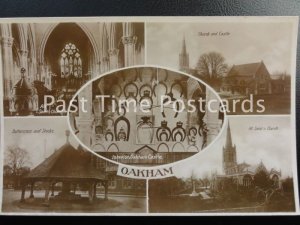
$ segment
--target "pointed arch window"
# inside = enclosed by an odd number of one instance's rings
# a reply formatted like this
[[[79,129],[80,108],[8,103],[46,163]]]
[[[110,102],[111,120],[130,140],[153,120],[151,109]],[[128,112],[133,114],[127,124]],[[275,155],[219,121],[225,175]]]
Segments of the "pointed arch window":
[[[61,75],[62,78],[65,78],[72,75],[72,76],[77,77],[82,77],[82,61],[80,53],[78,48],[73,43],[69,43],[65,45],[65,46],[62,50],[60,61]]]

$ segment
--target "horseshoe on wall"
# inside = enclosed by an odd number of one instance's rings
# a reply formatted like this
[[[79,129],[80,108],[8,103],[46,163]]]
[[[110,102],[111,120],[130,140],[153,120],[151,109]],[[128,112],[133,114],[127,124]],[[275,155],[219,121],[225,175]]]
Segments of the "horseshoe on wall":
[[[151,102],[151,107],[149,108],[152,108],[153,102],[153,101],[152,97],[148,96],[150,95],[145,93],[141,98],[140,97],[139,103],[141,103],[141,101],[145,99],[149,99]]]
[[[187,152],[189,152],[189,149],[193,147],[196,148],[197,152],[199,152],[199,148],[195,145],[190,145],[189,147],[188,145]]]
[[[133,79],[127,79],[128,77],[129,76],[125,74],[125,71],[122,71],[124,70],[117,72],[122,74],[121,75],[121,76],[124,83],[126,82],[126,80],[130,82],[134,82],[136,81],[138,77],[138,73],[136,68],[131,68],[130,70],[134,71],[135,75]]]
[[[163,80],[165,83],[167,81],[169,74],[168,70],[162,69],[157,69],[157,76],[158,74],[158,70],[164,71],[165,73],[166,74],[164,79]],[[160,80],[159,82],[161,82]],[[157,78],[157,80],[158,80],[158,79]]]
[[[106,116],[105,118],[104,116],[104,122],[106,127],[107,125],[106,126],[107,122],[108,121],[112,121],[112,125],[114,125],[114,121],[113,118],[112,118],[108,116]]]
[[[115,143],[113,143],[109,145],[107,149],[107,153],[111,147],[114,146],[117,148],[118,152],[120,151],[118,147]]]
[[[167,138],[166,142],[167,141],[169,141],[172,135],[172,133],[170,129],[167,125],[167,121],[162,121],[161,123],[161,127],[158,128],[156,132],[156,137],[158,141],[161,141],[162,135],[165,134]],[[161,131],[162,131],[162,133],[158,133]]]
[[[174,116],[174,118],[178,118],[177,117],[179,113],[178,114],[179,108],[179,104],[180,103],[176,102],[176,112]],[[173,97],[173,93],[171,92],[167,93],[169,94],[165,94],[168,95],[171,99],[171,101],[176,101],[177,99]],[[166,116],[164,110],[162,112],[163,117],[165,118]],[[165,103],[167,100],[168,99],[164,99],[163,103]]]
[[[174,129],[173,127],[172,134],[173,141],[176,141],[176,136],[179,134],[181,138],[181,139],[179,140],[184,141],[186,136],[186,132],[184,128],[182,126],[183,123],[181,122],[177,122],[176,126]]]
[[[115,140],[118,141],[119,141],[118,135],[117,132],[117,126],[120,121],[124,121],[126,123],[127,127],[127,134],[126,141],[130,140],[129,139],[130,133],[130,124],[129,120],[125,117],[123,116],[119,116],[121,117],[117,118],[114,124],[114,130]]]
[[[189,127],[188,135],[191,136],[191,132],[194,131],[194,134],[196,137],[197,133],[197,129],[195,127],[191,127],[190,129]]]
[[[169,146],[165,143],[163,142],[159,144],[157,148],[157,152],[159,152],[161,146],[163,145],[167,147],[168,153],[169,151]]]
[[[118,106],[118,103],[116,106],[116,111],[118,115],[122,115],[121,114],[119,110],[120,108],[124,110],[122,116],[125,116],[126,114],[126,106],[128,105],[124,104],[121,104],[121,107]]]
[[[146,68],[143,68],[140,70],[138,76],[139,74],[139,80],[142,82],[143,81],[142,76],[143,71],[147,69],[150,70],[151,70],[152,74],[151,72],[151,83],[155,78],[155,70],[153,68],[149,67],[144,67]]]
[[[111,130],[109,129],[108,129],[105,134],[105,140],[108,141],[110,140],[108,140],[108,136],[111,136],[111,140],[110,141],[113,141],[114,137],[114,136]]]
[[[183,95],[184,89],[182,85],[178,80],[177,82],[175,82],[171,85],[171,89],[170,92],[173,93],[172,91],[173,91],[174,86],[179,85],[181,89],[180,96],[181,98]]]
[[[111,87],[111,88],[115,86],[117,86],[119,90],[119,94],[115,96],[120,97],[122,94],[122,89],[120,85],[118,84],[113,84]],[[113,90],[112,88],[111,90]]]
[[[95,144],[91,147],[96,153],[95,147],[98,146],[102,146],[100,147],[104,150],[102,151],[105,152],[105,148],[101,143],[97,143]],[[97,152],[98,152],[98,151],[97,150]]]
[[[180,136],[180,141],[184,141],[184,135],[179,131],[178,131],[172,135],[173,137],[173,141],[176,141],[177,134],[178,135]]]
[[[176,142],[173,146],[172,148],[172,152],[174,152],[174,149],[176,145],[181,145],[185,153],[185,151],[186,151],[184,146],[181,142]]]
[[[130,95],[126,93],[126,89],[131,85],[134,86],[135,90],[135,94],[132,95],[136,98],[138,95],[139,91],[137,90],[139,90],[136,84],[132,82],[129,82],[131,83],[127,83],[124,87],[124,91],[123,89],[124,93],[124,95],[127,99],[129,96]]]
[[[167,95],[168,91],[168,90],[167,86],[164,82],[160,81],[154,85],[153,88],[153,94],[156,98],[157,94],[156,96],[156,91],[155,91],[157,86],[160,84],[164,86],[165,88],[165,95]]]
[[[140,97],[142,97],[142,89],[148,87],[150,90],[150,98],[153,94],[153,90],[150,84],[144,84],[140,87],[139,92]]]

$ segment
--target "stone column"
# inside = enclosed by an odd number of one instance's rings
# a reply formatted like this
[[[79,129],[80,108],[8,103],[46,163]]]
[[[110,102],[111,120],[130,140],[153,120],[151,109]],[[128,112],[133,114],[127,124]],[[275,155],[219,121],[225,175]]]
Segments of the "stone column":
[[[78,133],[78,137],[87,147],[91,146],[92,134],[92,124],[94,119],[92,113],[92,85],[88,85],[85,89],[82,90],[78,96],[79,102],[79,117],[76,118],[76,124],[79,131]],[[84,99],[86,103],[83,103],[79,100]],[[84,107],[84,111],[82,110]]]
[[[127,66],[131,66],[135,64],[135,45],[137,41],[137,37],[134,35],[133,30],[133,24],[131,23],[123,23],[123,33],[122,42],[124,46],[124,59],[125,67]]]
[[[30,74],[28,74],[28,50],[26,49],[21,49],[20,51],[19,49],[20,59],[20,66],[26,69],[26,71],[24,75],[25,75],[25,78],[26,76],[28,80],[30,83]]]
[[[207,127],[208,131],[207,132],[207,145],[213,141],[215,139],[219,132],[220,126],[219,116],[220,102],[216,95],[211,91],[208,88],[206,91],[206,110],[205,119],[204,117]],[[210,104],[210,108],[209,106]]]
[[[3,72],[4,92],[4,100],[8,100],[10,95],[10,92],[12,88],[12,79],[14,75],[13,72],[14,72],[13,65],[13,56],[12,52],[13,38],[11,37],[1,37],[2,51],[2,60]]]
[[[109,64],[110,70],[117,69],[118,67],[118,57],[119,51],[116,46],[117,46],[116,33],[116,24],[114,23],[112,23],[110,27],[109,44],[108,54],[109,58]]]
[[[109,64],[110,70],[117,69],[118,67],[118,58],[119,50],[115,48],[111,49],[109,51]]]

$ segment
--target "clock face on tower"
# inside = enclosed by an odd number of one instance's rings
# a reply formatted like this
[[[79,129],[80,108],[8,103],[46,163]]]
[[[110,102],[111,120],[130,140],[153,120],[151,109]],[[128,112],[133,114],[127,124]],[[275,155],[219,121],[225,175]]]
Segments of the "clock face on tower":
[[[124,164],[139,166],[156,166],[176,162],[190,157],[205,150],[219,135],[223,127],[224,119],[223,104],[217,93],[209,86],[199,79],[190,75],[163,68],[146,66],[148,67],[131,67],[102,75],[90,81],[79,90],[73,99],[68,111],[69,119],[69,124],[73,133],[83,147],[109,160]]]

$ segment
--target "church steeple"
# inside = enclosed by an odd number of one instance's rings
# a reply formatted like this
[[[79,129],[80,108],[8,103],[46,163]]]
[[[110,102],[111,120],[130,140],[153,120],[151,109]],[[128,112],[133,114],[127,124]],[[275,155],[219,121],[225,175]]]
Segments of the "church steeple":
[[[223,148],[223,170],[226,175],[228,175],[232,174],[236,172],[237,161],[236,152],[236,146],[232,144],[232,139],[230,125],[228,121],[227,129],[225,145]]]
[[[232,140],[230,126],[229,121],[228,123],[227,130],[226,139],[225,148],[228,148],[226,149],[231,148],[233,147],[232,144]]]
[[[183,40],[181,53],[182,55],[186,55],[187,54],[186,47],[185,37],[184,36]]]
[[[187,53],[185,37],[183,37],[182,46],[181,51],[179,55],[179,70],[185,72],[189,72],[189,54]]]

